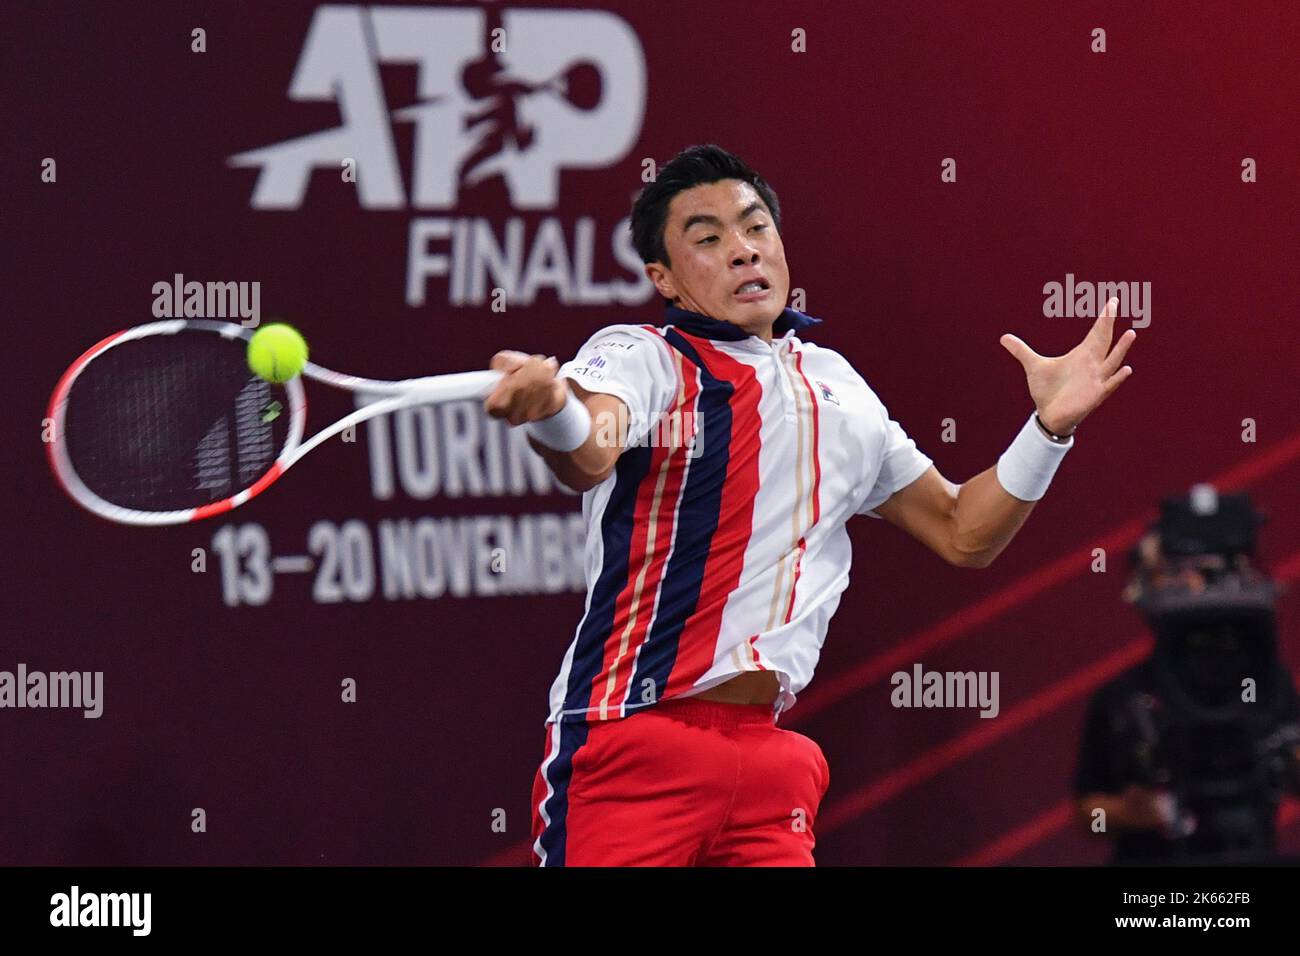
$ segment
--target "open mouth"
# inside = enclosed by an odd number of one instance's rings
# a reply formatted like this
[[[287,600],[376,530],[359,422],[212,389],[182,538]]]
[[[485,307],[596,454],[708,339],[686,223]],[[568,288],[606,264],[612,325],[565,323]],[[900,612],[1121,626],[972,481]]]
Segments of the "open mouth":
[[[746,297],[759,295],[769,290],[770,286],[765,279],[759,278],[746,281],[736,288],[733,294],[742,297]]]

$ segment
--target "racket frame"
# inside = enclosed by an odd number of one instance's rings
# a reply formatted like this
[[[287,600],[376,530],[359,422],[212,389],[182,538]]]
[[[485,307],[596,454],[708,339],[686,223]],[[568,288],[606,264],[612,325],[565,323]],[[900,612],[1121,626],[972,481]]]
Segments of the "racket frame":
[[[71,387],[90,362],[112,348],[150,336],[173,335],[187,331],[208,332],[229,340],[249,341],[255,330],[233,323],[196,319],[174,319],[142,324],[106,337],[79,356],[62,375],[51,397],[47,417],[53,424],[53,439],[46,444],[51,467],[60,486],[81,507],[112,522],[140,526],[161,526],[182,524],[224,513],[251,500],[280,478],[294,464],[325,441],[362,422],[409,406],[485,397],[502,377],[499,371],[475,371],[393,381],[377,380],[342,374],[307,361],[302,373],[282,383],[289,401],[289,429],[284,443],[272,465],[253,483],[228,497],[193,508],[156,512],[133,509],[109,502],[86,486],[74,469],[65,442],[66,410]],[[301,380],[306,377],[346,391],[382,397],[351,412],[304,441],[308,400]]]

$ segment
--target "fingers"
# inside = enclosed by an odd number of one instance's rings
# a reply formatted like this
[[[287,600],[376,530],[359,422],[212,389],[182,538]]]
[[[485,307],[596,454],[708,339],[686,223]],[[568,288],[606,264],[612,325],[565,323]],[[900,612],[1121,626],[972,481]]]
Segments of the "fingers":
[[[1016,336],[1008,333],[1003,335],[999,341],[1009,352],[1027,368],[1031,361],[1042,358],[1036,352]]]
[[[1107,398],[1125,381],[1131,376],[1133,371],[1132,367],[1126,365],[1113,374],[1103,385],[1101,402]]]
[[[492,417],[504,417],[508,414],[513,386],[511,382],[512,373],[518,369],[529,357],[524,353],[513,350],[502,350],[493,355],[489,363],[489,370],[504,372],[502,378],[484,400],[484,411]]]
[[[551,417],[559,411],[566,399],[567,386],[563,380],[552,379],[546,382],[522,392],[505,417],[513,427],[514,426]]]
[[[1101,365],[1101,373],[1105,376],[1110,376],[1119,368],[1126,354],[1136,338],[1136,331],[1130,328],[1121,337],[1119,341]]]
[[[502,371],[508,373],[512,372],[524,364],[530,357],[525,353],[513,350],[503,350],[494,354],[489,364],[489,369]]]
[[[1092,327],[1087,338],[1092,344],[1094,348],[1099,348],[1102,355],[1109,349],[1113,333],[1114,319],[1117,313],[1118,297],[1111,297],[1108,301]]]
[[[555,413],[565,400],[566,385],[555,377],[560,365],[554,356],[531,355],[508,350],[493,355],[491,367],[506,372],[501,380],[484,401],[484,410],[491,417],[506,419],[512,426],[545,418]]]
[[[484,410],[490,416],[496,418],[505,417],[509,412],[511,388],[508,384],[508,376],[503,378],[494,389],[484,400]]]

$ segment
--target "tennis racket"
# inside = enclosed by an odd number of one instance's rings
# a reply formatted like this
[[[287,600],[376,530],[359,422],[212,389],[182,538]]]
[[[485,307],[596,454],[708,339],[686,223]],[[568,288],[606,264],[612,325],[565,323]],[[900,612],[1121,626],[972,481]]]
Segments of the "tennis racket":
[[[301,374],[278,386],[250,373],[245,352],[253,331],[237,324],[205,320],[167,320],[142,325],[108,336],[80,356],[61,377],[51,397],[48,416],[53,425],[47,446],[54,476],[75,502],[95,514],[117,523],[152,526],[180,524],[219,515],[252,500],[319,444],[364,421],[409,406],[486,397],[503,374],[496,371],[477,371],[395,381],[374,380],[338,373],[308,362]],[[307,412],[304,377],[343,390],[379,397],[303,440]]]

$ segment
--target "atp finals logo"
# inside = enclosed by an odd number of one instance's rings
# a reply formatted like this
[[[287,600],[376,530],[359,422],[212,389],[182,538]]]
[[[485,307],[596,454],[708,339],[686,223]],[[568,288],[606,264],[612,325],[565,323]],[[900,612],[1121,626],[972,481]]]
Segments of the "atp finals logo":
[[[612,12],[583,10],[363,7],[327,5],[316,9],[288,90],[290,100],[336,103],[342,125],[229,157],[230,166],[259,169],[250,205],[259,211],[301,208],[315,170],[329,169],[354,186],[360,207],[369,210],[454,210],[474,187],[499,177],[515,211],[549,211],[559,204],[561,171],[603,168],[622,160],[637,140],[644,115],[646,72],[642,48],[632,27]],[[409,223],[406,300],[411,307],[424,304],[431,286],[444,286],[451,305],[483,305],[493,296],[528,306],[542,290],[553,290],[562,303],[580,305],[640,304],[654,295],[628,234],[627,219],[600,225],[594,217],[512,216],[501,222],[478,217],[433,215],[416,217]],[[394,106],[386,96],[380,66],[415,69],[415,103]],[[405,183],[395,141],[395,124],[410,124],[414,131],[409,184]]]

